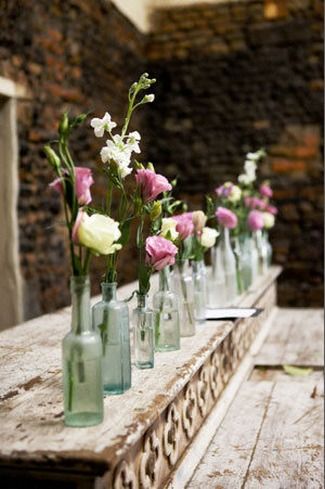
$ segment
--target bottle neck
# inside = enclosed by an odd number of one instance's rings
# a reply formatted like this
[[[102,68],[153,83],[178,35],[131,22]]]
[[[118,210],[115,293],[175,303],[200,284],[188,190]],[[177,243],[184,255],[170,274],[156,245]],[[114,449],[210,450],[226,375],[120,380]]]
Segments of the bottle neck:
[[[159,274],[159,290],[163,291],[167,291],[170,290],[170,271],[169,267],[166,267],[160,271]]]
[[[230,233],[228,228],[224,227],[222,233],[222,239],[223,245],[225,249],[231,249],[230,237]]]
[[[178,273],[183,274],[183,273],[187,273],[188,269],[188,260],[182,260],[184,259],[179,260],[179,258],[176,262],[176,268],[178,272]]]
[[[140,309],[144,309],[148,307],[148,295],[144,294],[137,293],[137,307]]]
[[[72,331],[76,334],[80,334],[92,330],[91,318],[90,313],[90,283],[89,276],[72,276],[70,282],[70,286],[72,302],[72,318],[71,327]]]
[[[103,302],[104,301],[107,302],[113,301],[111,300],[116,300],[117,283],[115,282],[110,283],[108,282],[103,282],[101,285]]]

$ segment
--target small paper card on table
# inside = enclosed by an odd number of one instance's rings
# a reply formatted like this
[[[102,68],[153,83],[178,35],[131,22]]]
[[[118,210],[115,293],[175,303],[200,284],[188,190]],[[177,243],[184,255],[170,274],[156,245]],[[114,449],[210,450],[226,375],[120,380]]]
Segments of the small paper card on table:
[[[228,308],[222,308],[206,309],[206,320],[216,320],[229,319],[233,320],[241,318],[246,318],[259,316],[258,315],[264,310],[259,308],[247,308],[232,307]]]

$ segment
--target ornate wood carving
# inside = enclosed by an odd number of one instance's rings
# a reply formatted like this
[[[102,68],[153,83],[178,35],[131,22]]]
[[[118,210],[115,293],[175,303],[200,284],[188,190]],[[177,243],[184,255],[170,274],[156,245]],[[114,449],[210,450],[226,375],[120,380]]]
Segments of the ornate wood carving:
[[[113,489],[138,489],[137,479],[134,472],[133,467],[131,467],[129,463],[124,460],[122,460],[117,467],[114,474],[113,485]]]
[[[197,412],[197,402],[196,391],[193,385],[189,383],[186,388],[184,394],[184,399],[182,409],[182,420],[183,428],[185,432],[188,439],[192,437],[194,433],[195,421],[196,416]]]
[[[151,489],[155,487],[157,483],[160,463],[161,453],[161,445],[158,437],[155,431],[152,431],[145,436],[143,452],[140,463],[140,489]]]
[[[178,433],[180,426],[180,417],[174,402],[168,407],[166,419],[166,423],[164,429],[164,452],[168,459],[171,465],[175,464],[178,457],[179,449],[179,433]]]

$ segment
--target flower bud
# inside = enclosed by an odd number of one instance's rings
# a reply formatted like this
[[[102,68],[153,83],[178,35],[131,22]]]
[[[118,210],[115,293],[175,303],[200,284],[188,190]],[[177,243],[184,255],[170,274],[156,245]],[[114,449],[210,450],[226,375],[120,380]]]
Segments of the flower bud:
[[[147,165],[147,169],[151,170],[151,171],[155,172],[155,170],[154,166],[150,161]]]
[[[150,215],[150,219],[151,221],[155,221],[160,216],[162,211],[161,202],[159,201],[155,201],[152,206],[151,208]]]
[[[66,136],[68,132],[69,128],[69,121],[68,114],[65,112],[62,116],[59,126],[59,130],[60,136]]]
[[[53,167],[55,169],[59,169],[61,165],[61,161],[57,154],[56,153],[49,145],[45,145],[43,149],[49,162]]]
[[[192,214],[192,220],[194,225],[195,231],[200,233],[205,225],[207,220],[207,218],[203,211],[199,210],[198,211],[194,211]]]

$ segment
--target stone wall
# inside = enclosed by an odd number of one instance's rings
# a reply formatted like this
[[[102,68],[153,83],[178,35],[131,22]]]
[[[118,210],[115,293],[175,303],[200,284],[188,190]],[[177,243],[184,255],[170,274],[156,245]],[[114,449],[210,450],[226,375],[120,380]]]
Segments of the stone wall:
[[[8,1],[0,0],[0,75],[23,84],[30,92],[30,100],[18,103],[18,112],[20,180],[19,215],[21,267],[25,285],[25,313],[27,318],[61,307],[69,302],[68,278],[69,274],[68,253],[65,247],[66,237],[64,227],[59,224],[63,217],[59,196],[47,186],[54,176],[43,155],[42,148],[45,143],[56,136],[58,118],[65,109],[74,114],[89,110],[101,115],[107,109],[117,122],[125,109],[128,86],[144,71],[142,51],[143,47],[143,37],[130,22],[125,19],[116,8],[107,2],[95,0],[37,1],[30,0]],[[94,137],[91,128],[86,127],[77,132],[74,143],[76,161],[91,167],[100,174],[100,164],[98,154],[100,142]],[[134,263],[128,254],[129,260],[124,259],[120,280],[127,281],[134,272]],[[92,292],[98,292],[101,264],[100,259],[94,259],[97,288]],[[103,197],[98,193],[97,202]],[[142,124],[138,118],[137,126]]]
[[[53,176],[42,154],[42,145],[55,136],[58,117],[67,108],[72,115],[87,109],[99,114],[108,109],[117,121],[124,110],[127,87],[145,70],[158,78],[155,104],[144,109],[135,124],[143,135],[143,159],[148,154],[153,162],[170,176],[178,174],[182,196],[199,206],[201,196],[223,180],[233,178],[240,169],[246,152],[264,145],[271,155],[261,170],[262,176],[271,178],[280,212],[278,224],[272,235],[276,262],[286,266],[279,288],[280,303],[288,305],[319,305],[321,300],[322,208],[321,155],[322,87],[322,1],[292,0],[273,19],[265,12],[263,0],[252,0],[159,10],[154,17],[154,34],[142,35],[109,1],[91,0],[37,0],[0,0],[0,75],[22,83],[30,93],[30,99],[18,105],[20,181],[19,214],[21,266],[25,287],[27,317],[53,310],[70,302],[67,284],[69,271],[64,228],[60,224],[62,213],[59,196],[47,187]],[[86,126],[77,135],[74,142],[76,160],[90,166],[100,174],[99,143]],[[121,261],[120,282],[133,279],[135,272],[134,250],[127,250]],[[97,285],[100,279],[100,259],[95,259],[94,264]],[[96,197],[97,203],[102,197],[102,186]]]
[[[275,189],[275,199],[280,211],[277,225],[271,236],[274,248],[274,260],[285,267],[279,286],[279,301],[281,305],[316,306],[322,304],[322,256],[323,250],[322,219],[322,157],[323,83],[322,79],[323,67],[322,20],[323,2],[292,0],[277,2],[250,0],[167,10],[163,9],[155,13],[153,33],[147,46],[147,54],[150,61],[149,70],[157,79],[155,110],[148,113],[148,130],[151,134],[150,159],[169,175],[177,174],[182,195],[196,205],[200,203],[202,194],[211,190],[226,179],[233,179],[240,170],[247,151],[265,147],[270,156],[260,170],[260,178],[270,178]]]

